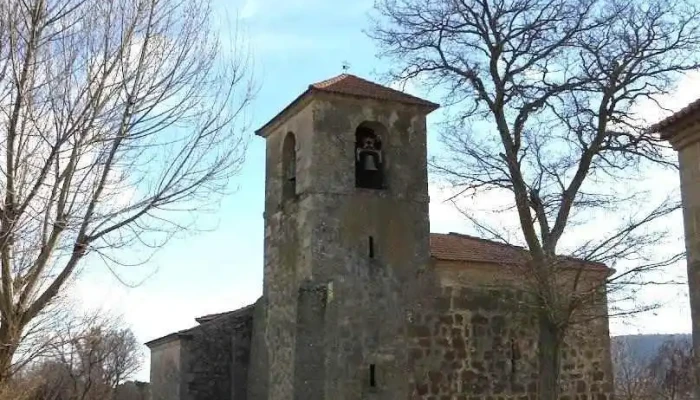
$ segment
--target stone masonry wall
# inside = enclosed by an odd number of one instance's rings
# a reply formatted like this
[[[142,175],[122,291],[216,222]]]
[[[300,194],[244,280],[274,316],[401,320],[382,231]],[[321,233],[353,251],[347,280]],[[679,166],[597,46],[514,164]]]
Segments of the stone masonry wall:
[[[237,400],[245,400],[245,397],[232,397],[232,388],[240,395],[246,393],[247,366],[249,362],[250,346],[250,340],[252,333],[252,308],[247,308],[241,313],[222,316],[211,321],[206,322],[191,330],[189,337],[182,343],[186,349],[186,358],[182,361],[186,367],[184,378],[186,396],[181,396],[183,400],[228,400],[233,398]]]
[[[416,272],[429,263],[429,237],[426,159],[425,114],[413,106],[345,96],[319,95],[266,134],[265,280],[262,291],[266,302],[264,321],[255,320],[256,332],[264,331],[264,338],[256,337],[253,358],[265,353],[265,390],[256,382],[249,392],[262,393],[266,400],[307,400],[312,396],[325,399],[348,400],[364,399],[367,391],[377,400],[407,398],[406,339],[404,313],[419,296],[416,287]],[[364,121],[381,125],[387,189],[377,191],[355,188],[355,131]],[[284,138],[291,133],[296,136],[296,197],[283,196],[283,162]],[[325,306],[315,300],[305,283],[312,287],[331,287]],[[369,388],[368,369],[372,364],[376,370],[377,388]],[[373,255],[369,257],[369,241],[373,243]],[[258,367],[253,367],[249,375],[256,376]]]
[[[680,172],[680,183],[683,212],[688,279],[694,349],[700,348],[700,288],[698,284],[700,280],[700,142],[695,126],[687,131],[677,134],[677,138],[671,140],[678,153]],[[695,372],[696,379],[700,379],[698,375],[700,372]]]
[[[389,400],[402,399],[453,400],[531,400],[536,390],[536,332],[534,321],[524,318],[517,306],[518,293],[511,290],[494,290],[482,286],[442,285],[430,265],[425,110],[390,102],[318,93],[313,99],[293,107],[297,112],[277,124],[266,136],[265,260],[263,293],[266,308],[256,316],[250,377],[263,377],[250,386],[248,400]],[[566,352],[564,370],[566,400],[608,400],[606,383],[609,375],[599,358],[604,342],[576,340]],[[355,188],[355,129],[368,122],[381,127],[383,161],[387,187],[382,190]],[[291,197],[283,196],[284,178],[282,160],[284,138],[291,133],[296,137],[296,193]]]
[[[519,291],[500,288],[478,287],[444,287],[436,300],[436,309],[430,314],[416,315],[411,330],[413,342],[410,352],[412,367],[416,374],[416,382],[413,394],[413,399],[441,400],[534,400],[537,388],[537,321],[522,309],[526,295]],[[562,352],[562,400],[611,400],[612,378],[606,356],[607,349],[604,342],[585,335],[580,336],[573,333]]]
[[[260,306],[260,301],[255,303],[253,312],[237,319],[234,324],[234,330],[232,339],[231,380],[231,397],[222,399],[223,400],[247,400],[249,382],[248,377],[251,362],[252,344],[254,314]]]
[[[429,264],[429,230],[426,168],[425,117],[420,110],[394,103],[334,96],[330,95],[316,99],[314,117],[312,161],[312,179],[307,202],[299,205],[311,210],[305,220],[309,222],[311,243],[309,261],[312,283],[330,285],[324,320],[324,400],[385,400],[406,399],[410,396],[408,383],[412,372],[408,370],[406,312],[416,307],[414,303],[428,294],[417,275]],[[355,188],[355,131],[359,125],[371,122],[381,137],[386,188],[381,190]],[[297,358],[309,349],[297,347]]]
[[[167,342],[155,346],[151,348],[151,356],[150,377],[152,400],[168,400],[172,399],[179,400],[181,389],[181,377],[182,373],[181,368],[181,343],[179,339],[174,339]]]
[[[308,275],[305,271],[309,264],[306,260],[309,244],[305,243],[310,237],[307,214],[314,211],[305,206],[304,192],[309,186],[314,174],[308,173],[312,143],[313,108],[305,107],[292,118],[287,120],[266,138],[265,232],[263,293],[265,310],[259,312],[260,319],[256,318],[255,329],[257,335],[252,356],[254,360],[250,374],[253,385],[250,391],[253,400],[259,397],[272,400],[292,400],[294,391],[294,348],[296,343],[297,303],[299,284]],[[294,196],[287,197],[282,189],[287,178],[284,173],[284,138],[293,133],[295,139],[296,191]]]
[[[267,309],[266,304],[266,299],[263,297],[256,302],[253,318],[252,335],[250,343],[251,348],[250,350],[246,384],[247,388],[247,396],[235,397],[237,393],[234,387],[234,396],[229,400],[255,400],[268,398],[268,391],[269,369],[267,356],[268,356],[266,337],[266,313]]]

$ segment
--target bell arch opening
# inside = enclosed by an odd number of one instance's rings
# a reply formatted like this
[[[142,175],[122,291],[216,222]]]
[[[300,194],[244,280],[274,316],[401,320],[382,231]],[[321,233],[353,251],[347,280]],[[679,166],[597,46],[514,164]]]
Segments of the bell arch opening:
[[[385,157],[382,148],[382,138],[385,134],[386,130],[383,125],[377,122],[365,121],[358,126],[355,132],[355,179],[356,187],[360,188],[377,189],[386,189],[385,171],[384,167],[385,163]]]
[[[296,195],[296,185],[297,181],[296,170],[296,142],[294,134],[292,132],[288,132],[283,142],[282,165],[282,173],[283,183],[282,194],[283,200],[293,199]]]

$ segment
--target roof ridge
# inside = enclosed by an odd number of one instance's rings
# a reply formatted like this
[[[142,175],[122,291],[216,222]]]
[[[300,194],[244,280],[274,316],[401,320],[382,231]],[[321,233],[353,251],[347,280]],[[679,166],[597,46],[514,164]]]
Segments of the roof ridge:
[[[329,85],[345,79],[348,77],[352,76],[359,79],[362,79],[358,77],[350,74],[344,73],[339,75],[317,82],[313,83],[309,85],[309,88],[321,88],[325,87]]]
[[[434,236],[451,237],[464,239],[491,245],[499,246],[501,248],[509,250],[513,252],[517,252],[521,255],[517,256],[529,256],[529,250],[522,246],[514,245],[474,236],[457,232],[441,233],[434,233],[430,232],[431,237]],[[608,268],[603,262],[583,259],[570,255],[557,255],[556,258],[561,261],[574,262],[590,265],[596,265]],[[434,256],[432,247],[431,249],[431,256]]]
[[[195,321],[201,324],[215,320],[221,317],[228,316],[239,316],[250,310],[255,307],[256,302],[250,304],[233,310],[216,313],[207,314],[199,317],[195,317]]]

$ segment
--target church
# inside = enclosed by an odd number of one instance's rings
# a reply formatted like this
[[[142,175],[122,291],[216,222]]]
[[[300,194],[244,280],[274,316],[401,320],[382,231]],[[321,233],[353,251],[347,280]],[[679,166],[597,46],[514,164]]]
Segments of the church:
[[[377,400],[417,399],[428,400],[534,400],[537,389],[537,322],[526,301],[532,294],[523,286],[522,274],[529,255],[525,249],[456,233],[443,234],[429,233],[426,118],[439,105],[349,74],[314,83],[255,133],[266,141],[264,282],[262,297],[252,305],[234,311],[196,318],[197,326],[150,341],[152,399],[156,400]],[[561,353],[561,400],[611,400],[613,391],[608,320],[602,316],[569,333]],[[582,279],[598,287],[611,272],[605,265],[562,257],[562,263],[582,271]],[[595,306],[597,315],[607,315],[604,290]]]

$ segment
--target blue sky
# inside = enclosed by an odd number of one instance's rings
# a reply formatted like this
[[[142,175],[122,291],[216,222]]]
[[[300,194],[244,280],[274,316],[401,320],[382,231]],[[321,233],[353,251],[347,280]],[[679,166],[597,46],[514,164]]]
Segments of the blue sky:
[[[121,284],[101,263],[86,265],[71,293],[83,308],[99,308],[122,315],[142,342],[194,325],[194,316],[230,310],[253,302],[261,294],[262,284],[264,172],[264,140],[256,137],[251,142],[243,172],[230,183],[235,192],[224,198],[216,212],[201,216],[207,231],[174,239],[146,265],[117,271],[125,281],[135,283],[148,278],[134,289]],[[228,13],[233,21],[237,12],[255,59],[255,72],[261,87],[251,115],[253,128],[260,126],[303,91],[310,84],[342,73],[343,61],[350,62],[352,74],[376,80],[390,67],[376,57],[377,49],[363,31],[368,26],[372,0],[339,1],[323,0],[240,0],[231,4],[222,0],[216,7],[218,13]],[[669,298],[667,306],[654,314],[643,316],[631,323],[613,324],[614,332],[682,332],[691,329],[683,290],[664,289],[649,295]],[[454,209],[440,201],[441,192],[434,184],[431,188],[431,231],[436,232],[458,231],[470,233],[468,225]],[[698,76],[691,76],[680,91],[670,100],[669,107],[676,108],[700,96],[700,91],[688,88],[700,86]],[[434,127],[441,115],[439,110],[430,117],[429,153],[436,154],[440,151]],[[672,188],[677,186],[677,176],[669,175],[664,178]],[[139,378],[148,379],[147,363]],[[681,224],[679,215],[674,223]],[[439,97],[430,99],[439,103]]]

